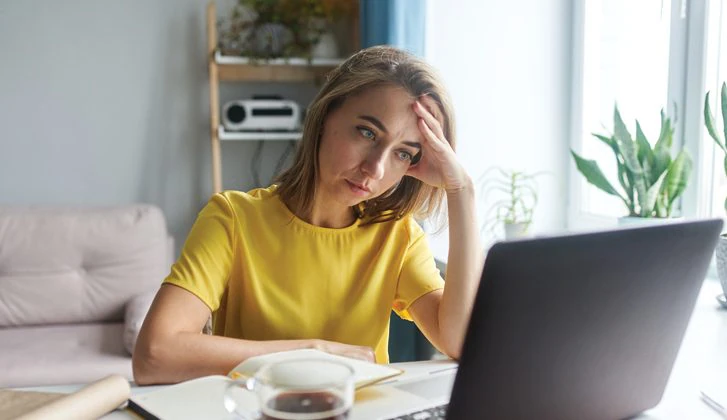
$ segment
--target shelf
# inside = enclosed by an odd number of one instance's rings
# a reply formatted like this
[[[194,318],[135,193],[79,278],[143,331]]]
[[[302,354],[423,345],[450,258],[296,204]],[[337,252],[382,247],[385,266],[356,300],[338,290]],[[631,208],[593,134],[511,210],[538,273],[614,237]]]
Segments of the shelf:
[[[306,58],[295,58],[252,61],[247,57],[224,56],[217,49],[214,54],[214,62],[218,70],[220,81],[254,81],[259,82],[263,81],[274,82],[318,82],[324,80],[325,75],[343,61],[343,59],[313,59],[310,64]]]
[[[287,88],[298,89],[301,84],[307,89],[311,87],[320,88],[326,81],[329,74],[346,60],[345,58],[331,59],[316,58],[311,60],[301,57],[264,60],[240,56],[231,51],[226,51],[220,47],[218,32],[217,0],[208,0],[206,10],[206,46],[205,63],[208,67],[209,97],[210,140],[212,168],[212,184],[214,193],[223,190],[222,175],[222,141],[281,141],[285,142],[302,140],[302,132],[251,131],[243,132],[225,130],[221,123],[220,96],[220,87],[233,82],[241,82],[255,85],[256,91],[270,91],[262,83],[290,84]],[[340,31],[336,31],[336,35],[341,36],[341,54],[345,56],[359,49],[359,0],[344,0],[352,5],[350,16],[341,20]]]
[[[218,138],[223,141],[259,141],[263,140],[268,141],[288,141],[292,140],[296,141],[302,138],[302,132],[234,132],[226,131],[221,124],[218,128]]]
[[[298,58],[294,57],[288,58],[282,58],[267,60],[259,60],[255,62],[246,57],[223,55],[217,50],[214,57],[216,63],[221,64],[244,65],[259,65],[282,66],[297,66],[330,67],[334,67],[342,63],[345,59],[339,58],[335,59],[319,58],[313,58],[310,64],[306,58]]]

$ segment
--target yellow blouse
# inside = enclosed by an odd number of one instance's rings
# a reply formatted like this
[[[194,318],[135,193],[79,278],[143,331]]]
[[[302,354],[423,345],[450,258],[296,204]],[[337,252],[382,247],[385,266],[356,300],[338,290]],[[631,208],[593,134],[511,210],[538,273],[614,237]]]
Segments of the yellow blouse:
[[[360,226],[359,221],[346,228],[334,229],[311,225],[296,217],[279,198],[273,186],[248,192],[228,191],[214,195],[198,216],[184,245],[182,253],[164,282],[182,287],[199,297],[213,312],[213,328],[216,335],[254,340],[309,339],[314,338],[373,347],[378,363],[388,363],[389,316],[392,309],[405,319],[411,320],[407,308],[418,298],[444,285],[422,230],[411,216],[399,220]]]

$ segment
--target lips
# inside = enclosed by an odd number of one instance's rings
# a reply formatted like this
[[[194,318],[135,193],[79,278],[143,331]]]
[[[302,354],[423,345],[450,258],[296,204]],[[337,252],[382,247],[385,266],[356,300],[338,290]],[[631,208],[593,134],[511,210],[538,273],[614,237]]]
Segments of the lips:
[[[351,189],[356,193],[361,195],[370,193],[371,191],[369,188],[362,184],[358,183],[348,180],[346,180],[346,181]]]

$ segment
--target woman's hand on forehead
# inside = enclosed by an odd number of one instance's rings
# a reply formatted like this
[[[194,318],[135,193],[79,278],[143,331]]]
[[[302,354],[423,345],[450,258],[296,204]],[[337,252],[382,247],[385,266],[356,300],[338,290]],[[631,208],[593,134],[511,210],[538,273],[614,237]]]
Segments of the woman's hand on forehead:
[[[422,148],[422,158],[408,169],[407,174],[435,187],[444,189],[448,192],[460,191],[471,184],[471,180],[459,162],[450,144],[443,131],[443,118],[436,102],[430,97],[423,94],[413,105],[413,109],[417,116],[417,125],[423,137]]]

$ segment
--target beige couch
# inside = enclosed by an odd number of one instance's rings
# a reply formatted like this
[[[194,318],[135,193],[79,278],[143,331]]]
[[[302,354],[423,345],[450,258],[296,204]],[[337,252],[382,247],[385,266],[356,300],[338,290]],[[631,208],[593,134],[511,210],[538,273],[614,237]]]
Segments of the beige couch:
[[[0,387],[85,383],[113,373],[132,379],[131,355],[137,334],[154,294],[170,267],[173,250],[163,214],[158,208],[148,205],[85,209],[0,207]]]

